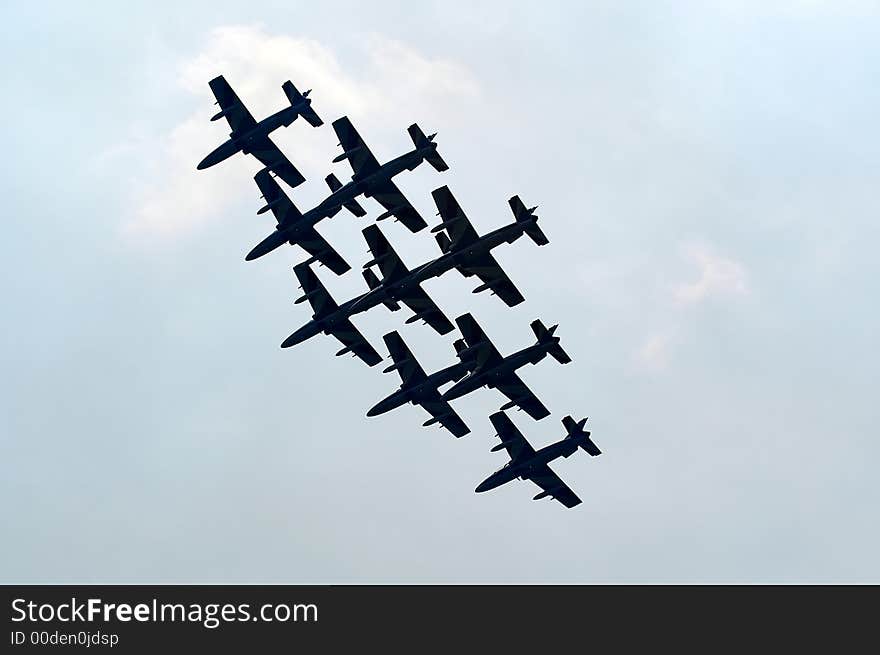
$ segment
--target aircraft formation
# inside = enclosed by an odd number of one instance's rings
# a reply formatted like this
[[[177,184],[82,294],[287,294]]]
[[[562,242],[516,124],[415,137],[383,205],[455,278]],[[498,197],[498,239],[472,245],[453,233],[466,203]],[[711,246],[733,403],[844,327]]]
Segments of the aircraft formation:
[[[454,269],[466,277],[476,276],[482,282],[473,292],[489,291],[511,308],[525,299],[492,255],[492,249],[526,235],[539,247],[550,242],[537,223],[536,207],[528,208],[517,195],[509,199],[513,222],[480,236],[446,185],[431,192],[441,222],[431,228],[440,251],[437,258],[411,268],[404,263],[376,223],[361,230],[373,258],[362,266],[367,291],[340,304],[330,295],[311,266],[316,262],[341,276],[352,268],[315,228],[319,222],[345,210],[360,218],[367,213],[358,201],[361,196],[375,199],[385,210],[375,221],[393,218],[415,234],[429,225],[394,183],[393,178],[426,162],[440,173],[450,168],[439,153],[434,134],[426,135],[416,123],[407,127],[413,149],[381,165],[345,115],[331,123],[343,150],[332,162],[348,161],[354,174],[344,185],[332,173],[324,179],[331,192],[319,205],[302,213],[275,179],[295,189],[306,179],[270,139],[270,134],[301,117],[315,128],[325,124],[312,106],[310,91],[300,93],[290,80],[281,85],[290,105],[257,122],[222,75],[208,82],[220,109],[210,120],[226,119],[231,130],[230,137],[196,165],[201,171],[239,153],[254,156],[264,167],[253,177],[265,203],[256,213],[273,212],[277,227],[245,256],[248,261],[261,257],[287,244],[300,246],[310,257],[293,268],[303,294],[295,303],[308,302],[313,312],[311,320],[284,339],[280,347],[289,348],[319,334],[331,335],[344,346],[335,355],[351,354],[372,368],[384,359],[351,322],[351,317],[381,305],[396,313],[404,304],[412,313],[403,323],[423,322],[442,336],[457,330],[461,337],[454,340],[455,361],[439,371],[427,374],[396,330],[382,336],[392,362],[383,373],[398,372],[401,386],[367,411],[367,417],[380,415],[408,403],[421,406],[431,417],[423,426],[440,425],[458,438],[471,431],[449,403],[483,387],[497,390],[508,399],[489,419],[500,441],[491,451],[506,450],[510,461],[478,485],[475,492],[484,492],[516,479],[533,481],[541,490],[533,499],[554,498],[570,509],[582,501],[547,465],[556,458],[569,457],[580,448],[593,457],[601,453],[584,428],[587,420],[563,417],[564,438],[535,451],[505,411],[516,408],[538,421],[551,413],[516,373],[519,368],[551,357],[561,364],[572,362],[556,335],[557,326],[546,327],[540,319],[530,323],[536,342],[508,355],[502,355],[469,312],[455,318],[454,325],[420,285]]]

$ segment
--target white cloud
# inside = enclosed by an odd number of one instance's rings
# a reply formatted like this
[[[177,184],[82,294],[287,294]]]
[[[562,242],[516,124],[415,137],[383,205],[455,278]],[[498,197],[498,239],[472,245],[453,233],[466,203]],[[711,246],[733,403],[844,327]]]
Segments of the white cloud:
[[[216,109],[207,82],[222,73],[258,120],[284,106],[286,100],[279,86],[289,78],[301,89],[313,88],[314,106],[326,123],[316,130],[300,121],[273,134],[273,140],[303,172],[310,184],[323,185],[323,177],[330,171],[337,141],[328,123],[344,114],[350,115],[380,159],[399,154],[400,144],[407,142],[404,127],[417,120],[430,132],[441,115],[445,125],[466,115],[462,101],[476,101],[480,89],[470,72],[452,60],[427,58],[406,45],[377,36],[367,39],[362,66],[344,67],[333,50],[312,39],[273,35],[260,26],[227,26],[212,30],[202,51],[178,64],[177,79],[179,89],[198,98],[197,108],[151,145],[146,177],[133,190],[135,212],[125,220],[124,233],[139,240],[175,238],[195,232],[235,199],[258,195],[250,177],[262,166],[250,157],[236,156],[206,171],[196,171],[196,163],[229,135],[224,121],[208,121]],[[384,148],[385,135],[394,135],[393,143]]]
[[[638,370],[646,372],[656,372],[668,367],[677,348],[685,345],[695,329],[694,324],[686,322],[686,309],[713,297],[746,295],[749,291],[745,267],[738,261],[719,255],[712,246],[705,242],[696,241],[683,244],[682,251],[684,258],[697,269],[696,279],[666,287],[666,293],[654,294],[653,305],[649,304],[654,315],[655,326],[644,340],[634,347],[631,354],[632,360]],[[666,330],[658,325],[666,325]]]
[[[636,365],[643,370],[656,371],[664,368],[669,364],[671,352],[671,336],[667,333],[659,333],[649,336],[635,352],[633,358]]]
[[[676,285],[673,290],[674,297],[677,302],[683,304],[693,304],[698,303],[712,296],[723,295],[742,295],[748,292],[746,271],[742,264],[734,260],[726,258],[715,253],[709,245],[704,243],[691,243],[686,245],[684,249],[685,255],[692,263],[696,264],[699,270],[699,276],[697,280]]]

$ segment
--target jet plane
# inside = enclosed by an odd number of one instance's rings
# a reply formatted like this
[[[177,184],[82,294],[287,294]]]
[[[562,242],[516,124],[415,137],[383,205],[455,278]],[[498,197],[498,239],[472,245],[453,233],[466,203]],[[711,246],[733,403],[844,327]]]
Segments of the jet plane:
[[[372,197],[387,210],[376,219],[382,220],[393,216],[414,233],[428,225],[392,181],[393,177],[405,170],[413,170],[425,160],[439,172],[447,170],[448,166],[437,151],[437,145],[433,140],[436,134],[426,136],[416,123],[408,127],[408,132],[416,148],[398,157],[380,165],[347,117],[342,117],[332,123],[344,152],[333,159],[333,163],[348,159],[354,172],[351,181],[343,185],[331,174],[326,180],[333,193],[321,203],[323,208],[333,207],[353,199],[362,194],[366,197]]]
[[[294,271],[300,283],[300,287],[305,294],[296,300],[297,304],[308,300],[314,311],[312,320],[289,336],[281,345],[283,349],[302,342],[321,332],[327,335],[331,335],[338,339],[344,346],[335,356],[351,353],[372,367],[383,359],[375,349],[371,346],[350,321],[351,309],[357,298],[351,300],[338,306],[308,264],[303,263],[294,267]]]
[[[442,397],[438,389],[445,384],[459,379],[468,373],[469,367],[467,363],[460,361],[434,373],[427,375],[396,330],[382,336],[394,363],[382,371],[386,373],[397,370],[402,382],[399,389],[378,403],[367,412],[367,416],[376,416],[397,408],[408,402],[421,406],[433,417],[422,424],[426,427],[437,424],[447,428],[456,438],[467,434],[471,431],[458,415]],[[465,350],[466,346],[463,340],[457,340],[454,345],[457,353]]]
[[[240,152],[254,155],[266,168],[280,177],[293,188],[304,182],[305,178],[301,174],[270,139],[269,134],[280,127],[290,125],[299,115],[316,128],[324,123],[311,107],[311,101],[308,97],[310,91],[300,93],[289,79],[282,86],[290,105],[257,123],[222,75],[210,80],[209,85],[221,110],[212,117],[211,122],[225,117],[231,129],[230,138],[205,157],[197,166],[198,170],[206,169]]]
[[[572,360],[559,344],[560,339],[554,333],[558,326],[547,329],[539,319],[530,324],[537,338],[536,343],[506,357],[501,355],[470,314],[464,314],[455,320],[468,346],[459,356],[463,361],[467,358],[473,359],[473,368],[470,374],[459,381],[443,394],[443,399],[448,401],[461,397],[483,386],[497,389],[510,399],[501,407],[502,411],[517,406],[537,420],[549,415],[549,411],[517,375],[515,371],[526,364],[537,364],[549,354],[560,363],[567,364]]]
[[[508,306],[515,306],[525,299],[491,254],[491,249],[503,243],[512,243],[525,233],[538,245],[546,245],[549,241],[537,224],[536,207],[527,208],[518,196],[514,196],[508,201],[515,218],[514,222],[481,236],[478,235],[446,185],[431,192],[443,222],[431,229],[444,255],[442,259],[450,260],[447,265],[434,267],[441,273],[454,265],[465,277],[478,276],[484,283],[473,289],[474,293],[490,290],[494,295],[498,295]]]
[[[262,241],[249,252],[245,259],[250,261],[266,254],[286,243],[293,245],[298,244],[311,255],[306,264],[317,261],[326,266],[336,274],[341,275],[350,269],[349,265],[326,241],[315,229],[316,223],[339,212],[341,207],[325,212],[316,208],[302,214],[271,175],[269,171],[264,169],[257,173],[254,179],[267,203],[256,213],[261,214],[271,210],[277,221],[276,230]],[[359,211],[364,211],[354,203]]]
[[[587,419],[576,422],[570,415],[561,419],[567,433],[562,440],[535,451],[507,415],[503,412],[497,412],[489,417],[502,442],[492,448],[491,453],[505,448],[511,461],[486,479],[474,490],[478,493],[487,491],[518,478],[522,480],[531,480],[543,490],[532,499],[537,500],[547,497],[553,497],[569,509],[583,502],[548,466],[549,462],[559,457],[569,457],[580,447],[592,456],[599,456],[602,451],[590,440],[590,432],[583,429]]]
[[[364,265],[364,275],[370,290],[355,303],[354,308],[357,312],[364,311],[381,303],[402,303],[408,306],[415,314],[406,320],[406,325],[421,319],[442,335],[454,330],[452,324],[421,287],[420,269],[409,270],[388,242],[377,225],[373,224],[361,230],[374,258]],[[380,281],[369,267],[377,264],[384,278]]]

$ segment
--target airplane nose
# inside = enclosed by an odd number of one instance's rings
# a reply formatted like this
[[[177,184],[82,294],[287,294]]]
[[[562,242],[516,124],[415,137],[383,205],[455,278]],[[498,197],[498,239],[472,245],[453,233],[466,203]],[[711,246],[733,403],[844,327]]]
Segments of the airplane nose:
[[[480,483],[475,489],[475,493],[480,493],[489,490],[489,480],[487,479]]]

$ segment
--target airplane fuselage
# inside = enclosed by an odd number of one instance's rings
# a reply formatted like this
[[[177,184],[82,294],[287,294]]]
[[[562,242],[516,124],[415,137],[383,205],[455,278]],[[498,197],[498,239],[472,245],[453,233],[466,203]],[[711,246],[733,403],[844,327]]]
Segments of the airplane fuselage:
[[[517,478],[527,479],[530,471],[534,468],[545,465],[559,457],[571,453],[573,448],[577,448],[571,442],[563,440],[549,445],[537,450],[533,456],[521,461],[512,461],[488,477],[476,488],[476,492],[483,492],[493,489]]]
[[[297,219],[280,223],[274,232],[269,235],[250,251],[245,259],[250,260],[258,258],[276,249],[285,243],[296,242],[306,231],[310,231],[318,222],[327,216],[326,212],[321,211],[316,208],[307,212]]]
[[[383,164],[376,170],[366,175],[360,176],[355,173],[350,181],[335,191],[322,202],[320,207],[328,209],[338,206],[356,198],[362,194],[366,197],[371,197],[373,189],[384,184],[400,173],[406,170],[413,170],[424,161],[425,149],[415,149]]]
[[[455,267],[456,263],[454,253],[444,253],[435,259],[425,263],[415,268],[411,271],[411,275],[420,283],[431,278],[438,277]]]
[[[516,241],[524,232],[522,225],[515,223],[497,229],[479,238],[471,244],[445,253],[434,260],[414,269],[413,273],[418,273],[420,281],[434,277],[438,277],[453,268],[466,267],[471,264],[473,258],[488,252],[499,245]]]
[[[216,148],[203,159],[197,167],[200,170],[210,167],[225,160],[239,152],[249,155],[249,147],[256,142],[265,138],[275,130],[281,127],[288,127],[299,115],[300,105],[287,107],[264,119],[249,130],[239,134],[231,133],[229,139]]]
[[[443,397],[448,400],[458,398],[483,386],[494,388],[499,380],[501,381],[521,367],[527,364],[536,364],[548,355],[547,344],[535,344],[503,358],[496,366],[477,372],[465,378],[450,388]]]
[[[430,377],[417,384],[410,386],[403,386],[397,391],[391,394],[381,401],[368,411],[367,416],[374,416],[382,414],[397,408],[409,402],[413,404],[418,404],[422,401],[426,400],[431,396],[437,393],[437,384],[432,381]]]
[[[342,304],[333,312],[320,318],[315,318],[291,334],[282,344],[281,348],[287,348],[307,340],[320,333],[330,335],[336,326],[349,319],[352,314],[354,314],[353,307],[363,296],[359,296]]]
[[[524,232],[522,224],[515,222],[492,231],[478,238],[474,243],[454,252],[457,259],[463,257],[471,256],[489,251],[494,248],[502,244],[515,242]]]
[[[424,154],[422,150],[418,149],[414,149],[383,164],[375,171],[366,175],[361,176],[354,174],[351,181],[361,184],[368,190],[371,186],[386,182],[405,170],[412,171],[424,161]]]
[[[383,281],[380,285],[363,294],[358,300],[356,304],[356,312],[362,312],[378,305],[387,300],[392,301],[398,301],[405,296],[407,290],[415,288],[419,286],[421,279],[411,271],[409,274],[392,282]]]
[[[391,394],[379,402],[367,412],[367,416],[376,416],[397,408],[408,402],[416,404],[436,398],[439,387],[453,380],[457,379],[467,372],[460,362],[428,376],[420,382],[408,385],[402,383],[399,390]]]

